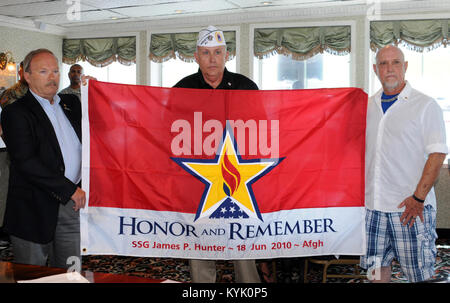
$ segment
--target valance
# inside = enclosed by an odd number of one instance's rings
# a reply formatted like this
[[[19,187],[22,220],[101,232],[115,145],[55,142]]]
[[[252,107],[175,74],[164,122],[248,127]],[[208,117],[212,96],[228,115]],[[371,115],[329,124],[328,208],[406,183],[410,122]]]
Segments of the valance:
[[[136,62],[136,39],[135,35],[130,37],[117,37],[103,38],[81,39],[63,39],[63,62],[67,64],[73,64],[79,61],[87,61],[93,65],[99,67],[107,66],[113,62],[117,61],[125,65],[130,65]]]
[[[255,29],[254,36],[254,56],[260,59],[265,58],[276,53],[290,56],[295,60],[305,60],[325,51],[332,54],[339,55],[345,55],[349,53],[351,49],[351,30],[350,26],[325,26],[323,27],[307,27],[285,28],[273,28]]]
[[[446,46],[448,42],[449,32],[449,19],[434,19],[432,20],[419,20],[397,21],[372,21],[370,24],[370,45],[372,50],[375,51],[378,49],[390,44],[401,44],[412,50],[420,52],[431,50],[443,45]]]
[[[154,62],[159,63],[167,61],[173,58],[173,59],[178,58],[186,62],[194,62],[194,53],[196,50],[196,45],[198,34],[197,32],[193,32],[189,33],[177,33],[151,34],[150,53],[149,58]],[[229,53],[229,59],[235,58],[236,50],[236,31],[223,31],[227,46],[227,50]]]

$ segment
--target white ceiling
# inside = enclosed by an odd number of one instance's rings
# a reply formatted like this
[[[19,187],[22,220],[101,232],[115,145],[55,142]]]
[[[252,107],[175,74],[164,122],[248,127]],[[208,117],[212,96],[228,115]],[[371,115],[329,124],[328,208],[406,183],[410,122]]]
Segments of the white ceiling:
[[[372,15],[376,16],[402,14],[407,13],[421,15],[426,13],[447,15],[450,10],[450,0],[0,0],[0,26],[14,27],[28,30],[39,31],[70,37],[105,34],[105,32],[134,32],[151,29],[162,30],[175,27],[184,28],[204,26],[208,24],[233,25],[243,23],[280,22],[280,20],[291,21],[324,18],[333,18],[347,16]]]
[[[38,22],[67,29],[73,29],[81,25],[144,21],[163,19],[170,19],[185,16],[228,14],[290,9],[306,7],[324,7],[342,5],[365,4],[379,2],[387,2],[388,0],[274,0],[269,1],[259,0],[16,0],[0,0],[0,18],[12,18],[29,22]],[[390,2],[404,2],[407,0],[389,0]],[[411,0],[415,1],[425,1],[423,0]]]

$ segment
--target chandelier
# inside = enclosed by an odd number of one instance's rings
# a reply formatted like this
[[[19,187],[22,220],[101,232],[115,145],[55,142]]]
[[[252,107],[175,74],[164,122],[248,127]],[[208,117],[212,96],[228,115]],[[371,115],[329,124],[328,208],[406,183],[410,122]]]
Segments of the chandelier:
[[[12,70],[11,71],[15,69],[15,62],[10,51],[6,51],[8,52],[1,52],[0,55],[0,70],[5,70],[8,66],[8,70]]]

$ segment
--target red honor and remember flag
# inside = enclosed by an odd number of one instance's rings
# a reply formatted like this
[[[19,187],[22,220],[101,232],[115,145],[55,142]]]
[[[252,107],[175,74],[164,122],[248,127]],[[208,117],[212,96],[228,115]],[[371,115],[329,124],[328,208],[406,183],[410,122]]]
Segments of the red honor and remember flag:
[[[107,83],[91,80],[88,88],[83,87],[83,186],[88,194],[88,207],[81,212],[82,254],[111,254],[136,256],[226,259],[245,259],[336,254],[359,255],[364,254],[364,158],[367,94],[356,88],[263,91],[209,90],[152,87]]]

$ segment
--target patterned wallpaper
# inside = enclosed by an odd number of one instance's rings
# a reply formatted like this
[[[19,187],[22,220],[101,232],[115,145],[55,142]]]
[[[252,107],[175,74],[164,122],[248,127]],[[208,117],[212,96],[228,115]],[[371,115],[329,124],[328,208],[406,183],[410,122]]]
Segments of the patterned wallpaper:
[[[0,35],[1,39],[0,48],[0,52],[11,51],[16,62],[18,63],[23,60],[27,53],[35,49],[42,48],[46,48],[52,51],[58,58],[61,64],[62,52],[62,36],[61,36],[20,29],[0,26]]]

